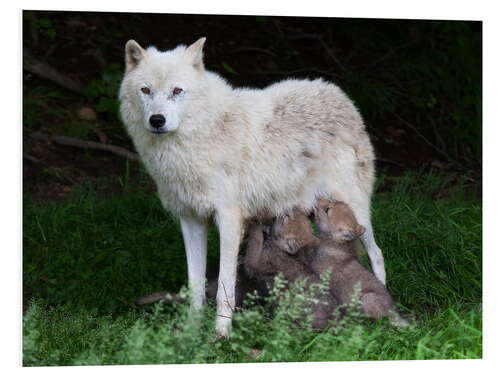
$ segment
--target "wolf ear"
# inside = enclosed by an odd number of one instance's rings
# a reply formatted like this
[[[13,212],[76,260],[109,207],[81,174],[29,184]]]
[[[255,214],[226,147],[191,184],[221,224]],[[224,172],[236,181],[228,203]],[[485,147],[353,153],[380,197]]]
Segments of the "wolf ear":
[[[145,55],[145,50],[134,40],[130,40],[126,43],[125,50],[126,69],[126,73],[127,73],[133,70],[139,63]]]
[[[206,38],[202,37],[195,42],[186,49],[187,54],[189,55],[192,60],[192,63],[195,68],[202,70],[204,69],[203,60],[203,47],[206,40]]]

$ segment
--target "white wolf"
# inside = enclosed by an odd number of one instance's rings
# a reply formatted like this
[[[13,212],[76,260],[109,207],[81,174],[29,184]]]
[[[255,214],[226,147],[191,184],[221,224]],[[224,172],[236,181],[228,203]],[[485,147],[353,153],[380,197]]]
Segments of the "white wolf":
[[[368,254],[375,274],[385,285],[385,271],[382,253],[374,239],[370,217],[370,202],[374,177],[374,153],[361,117],[354,105],[338,87],[322,80],[286,80],[262,89],[234,89],[217,74],[204,70],[202,49],[206,38],[202,38],[188,47],[182,45],[163,53],[152,47],[144,50],[135,40],[128,41],[125,48],[126,72],[120,89],[121,117],[148,171],[155,180],[163,206],[179,216],[187,255],[189,285],[192,291],[192,308],[198,308],[204,301],[204,288],[206,265],[207,224],[212,218],[218,227],[220,236],[220,269],[218,285],[216,329],[219,335],[228,336],[231,328],[238,252],[246,220],[253,217],[282,215],[295,207],[311,212],[318,197],[334,198],[345,202],[354,210],[357,221],[367,229],[361,238]]]

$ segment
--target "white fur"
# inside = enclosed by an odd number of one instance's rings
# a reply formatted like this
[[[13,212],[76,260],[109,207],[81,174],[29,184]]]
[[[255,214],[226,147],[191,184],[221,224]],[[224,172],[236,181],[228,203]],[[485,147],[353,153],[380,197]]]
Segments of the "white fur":
[[[185,245],[188,268],[189,287],[193,294],[192,307],[199,308],[203,304],[205,295],[206,256],[207,242],[207,219],[196,217],[185,216],[180,219],[183,238]]]
[[[144,51],[136,42],[128,41],[126,48],[127,71],[120,89],[122,119],[148,171],[155,181],[164,207],[180,217],[188,259],[189,284],[194,285],[204,278],[206,245],[206,220],[214,218],[220,233],[220,270],[217,300],[217,331],[226,337],[230,331],[236,273],[236,260],[245,220],[259,215],[278,216],[297,206],[306,211],[311,211],[318,197],[333,197],[350,205],[359,223],[367,229],[362,238],[376,276],[385,284],[385,272],[382,254],[374,240],[370,217],[370,201],[374,179],[374,159],[373,150],[361,117],[352,103],[338,87],[322,80],[286,80],[262,89],[233,89],[219,76],[204,69],[201,54],[204,38],[187,48],[180,46],[171,51],[159,52],[153,46]],[[159,130],[167,132],[160,135],[153,133],[148,119],[154,114],[164,115],[167,123]],[[198,306],[203,300],[201,288],[195,288],[192,305]],[[147,96],[141,92],[141,87],[148,87],[151,93]],[[180,95],[171,95],[175,87],[183,89]]]

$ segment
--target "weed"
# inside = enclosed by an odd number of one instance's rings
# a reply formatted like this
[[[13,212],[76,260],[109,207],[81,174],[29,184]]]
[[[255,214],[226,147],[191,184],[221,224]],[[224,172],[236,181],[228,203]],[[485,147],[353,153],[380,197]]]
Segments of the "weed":
[[[50,19],[45,17],[38,19],[33,16],[32,12],[23,12],[23,17],[25,21],[29,22],[31,28],[37,30],[40,35],[49,39],[50,40],[54,40],[56,36],[56,31]]]
[[[97,112],[104,114],[110,120],[117,120],[119,112],[119,103],[117,94],[123,75],[122,68],[119,64],[114,63],[107,65],[103,65],[100,79],[95,79],[90,82],[86,89],[87,98],[91,103],[95,103]]]

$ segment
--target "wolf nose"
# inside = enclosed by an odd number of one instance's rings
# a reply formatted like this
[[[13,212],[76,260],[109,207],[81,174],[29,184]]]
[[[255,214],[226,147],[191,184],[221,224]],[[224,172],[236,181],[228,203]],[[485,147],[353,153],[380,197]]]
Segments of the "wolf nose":
[[[157,129],[161,127],[165,124],[166,120],[164,116],[160,114],[155,114],[150,117],[149,121],[152,127]]]

